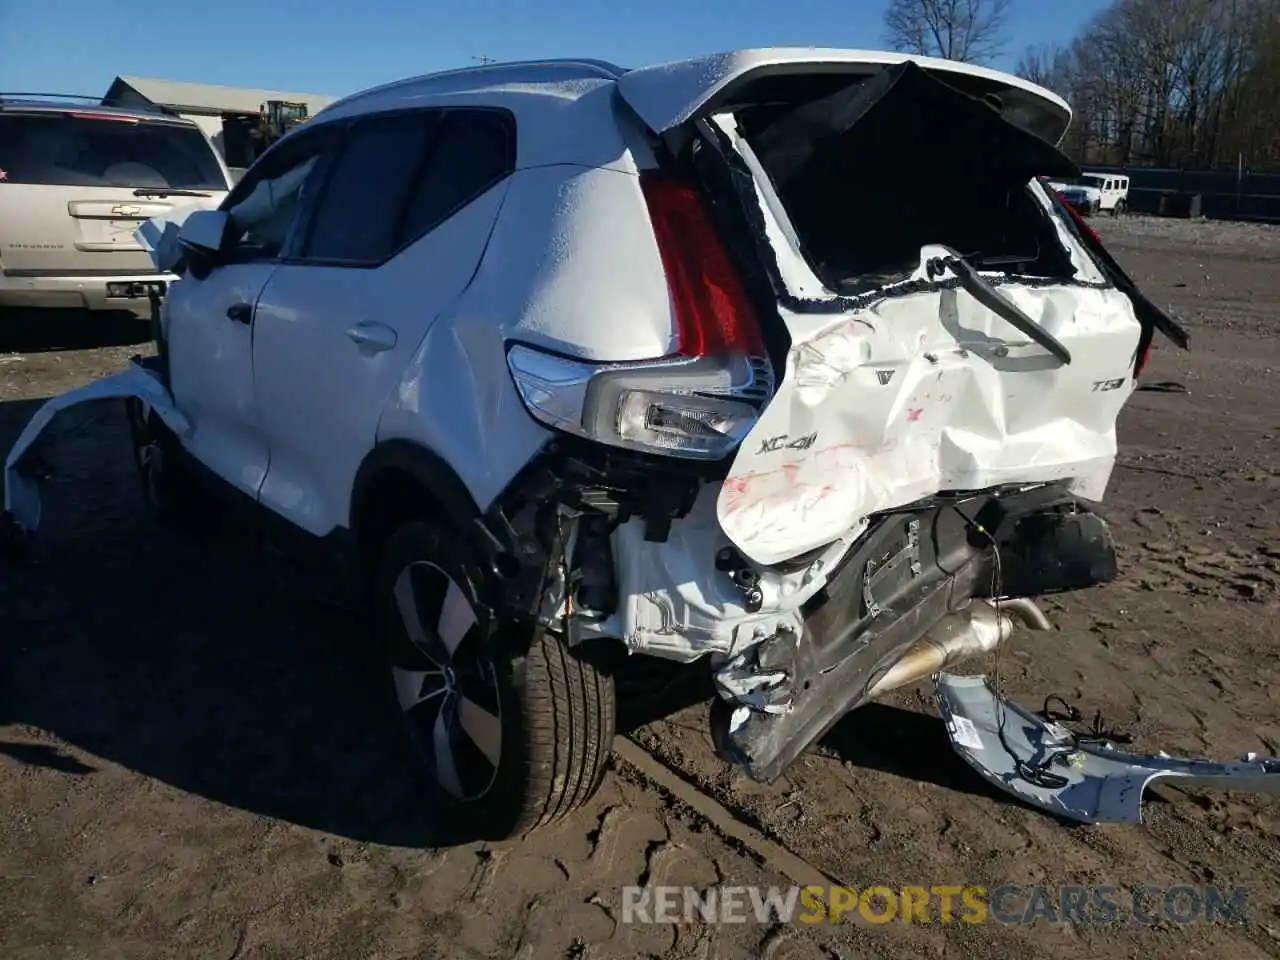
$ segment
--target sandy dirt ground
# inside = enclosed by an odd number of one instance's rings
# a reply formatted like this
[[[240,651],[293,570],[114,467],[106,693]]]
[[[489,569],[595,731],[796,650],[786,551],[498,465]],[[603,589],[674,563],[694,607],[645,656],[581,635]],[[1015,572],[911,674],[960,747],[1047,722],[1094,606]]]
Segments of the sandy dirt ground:
[[[145,514],[130,462],[124,418],[111,414],[88,421],[59,461],[36,566],[0,572],[0,957],[179,958],[673,957],[876,958],[1280,957],[1280,798],[1160,789],[1148,799],[1143,825],[1070,826],[995,794],[953,754],[923,686],[852,714],[774,786],[758,786],[714,759],[706,731],[706,704],[696,703],[630,731],[630,743],[663,770],[618,760],[592,804],[565,824],[517,845],[437,849],[406,749],[376,701],[381,680],[358,622],[280,586],[271,568],[243,552],[198,547],[162,533]],[[1139,747],[1200,755],[1280,754],[1280,386],[1280,231],[1261,227],[1127,219],[1098,226],[1147,293],[1188,325],[1193,353],[1158,342],[1149,379],[1186,389],[1135,393],[1119,423],[1121,454],[1108,499],[1124,570],[1117,584],[1046,603],[1055,632],[1019,635],[1001,663],[1007,693],[1032,708],[1056,693],[1135,735]],[[625,884],[785,884],[800,869],[853,885],[1111,885],[1125,893],[1144,886],[1248,887],[1248,913],[1241,922],[1087,924],[681,925],[620,923]],[[42,398],[119,368],[146,334],[131,323],[22,317],[1,331],[0,448],[6,450]]]

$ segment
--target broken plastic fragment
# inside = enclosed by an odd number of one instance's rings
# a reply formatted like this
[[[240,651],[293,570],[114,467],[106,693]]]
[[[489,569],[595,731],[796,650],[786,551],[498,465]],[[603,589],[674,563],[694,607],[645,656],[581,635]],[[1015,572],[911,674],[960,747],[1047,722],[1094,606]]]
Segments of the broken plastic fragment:
[[[938,674],[935,684],[939,708],[956,752],[992,784],[1049,813],[1085,823],[1140,821],[1143,792],[1158,779],[1177,778],[1181,784],[1254,792],[1280,792],[1280,758],[1249,755],[1245,761],[1225,763],[1204,759],[1189,759],[1126,753],[1109,745],[1078,741],[1069,731],[1048,722],[997,695],[983,677]],[[1028,769],[1043,776],[1026,777]],[[976,735],[977,747],[969,735]]]
[[[39,483],[46,472],[41,465],[45,458],[40,455],[54,445],[60,434],[54,427],[65,425],[68,411],[89,404],[135,397],[143,401],[175,434],[184,435],[190,430],[189,422],[176,408],[172,398],[156,374],[135,361],[123,371],[49,399],[33,416],[7,455],[4,478],[4,513],[9,520],[20,532],[31,533],[39,525],[41,514]]]

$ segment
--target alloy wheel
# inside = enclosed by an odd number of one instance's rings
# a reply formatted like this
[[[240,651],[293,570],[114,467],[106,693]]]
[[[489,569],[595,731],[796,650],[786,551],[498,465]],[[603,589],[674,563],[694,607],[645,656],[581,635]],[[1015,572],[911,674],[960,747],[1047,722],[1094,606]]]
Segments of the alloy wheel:
[[[459,801],[474,802],[487,795],[497,776],[502,746],[501,702],[496,671],[484,647],[485,629],[466,591],[438,566],[425,560],[407,564],[395,580],[391,602],[389,650],[392,679],[398,703],[417,750],[440,788]]]

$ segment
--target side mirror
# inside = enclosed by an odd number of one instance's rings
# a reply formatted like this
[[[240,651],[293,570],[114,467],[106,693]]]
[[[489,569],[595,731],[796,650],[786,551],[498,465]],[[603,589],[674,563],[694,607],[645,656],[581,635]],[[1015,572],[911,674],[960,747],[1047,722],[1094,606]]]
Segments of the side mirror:
[[[198,262],[205,276],[215,263],[216,256],[223,247],[230,223],[226,212],[187,208],[176,210],[146,222],[135,233],[135,238],[148,253],[158,271],[165,273],[181,273],[184,262],[189,267]]]
[[[217,264],[218,256],[224,247],[231,219],[226,212],[217,210],[200,210],[192,213],[185,219],[178,233],[178,241],[183,261],[191,275],[197,279],[205,278]]]
[[[223,249],[230,221],[227,213],[219,210],[197,210],[186,217],[179,230],[178,241],[186,252],[196,251],[207,256],[214,256]]]

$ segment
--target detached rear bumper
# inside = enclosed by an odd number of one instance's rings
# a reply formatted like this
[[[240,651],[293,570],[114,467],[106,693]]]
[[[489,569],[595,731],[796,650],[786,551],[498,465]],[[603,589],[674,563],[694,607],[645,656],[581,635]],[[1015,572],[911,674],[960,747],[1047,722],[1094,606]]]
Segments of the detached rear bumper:
[[[85,309],[93,311],[130,311],[143,318],[150,317],[150,307],[146,289],[147,285],[166,284],[178,279],[172,275],[155,273],[99,273],[51,274],[33,271],[29,273],[0,272],[0,307],[57,308]]]
[[[41,520],[40,482],[52,472],[53,451],[60,436],[76,424],[78,414],[90,413],[91,406],[134,398],[141,400],[178,436],[186,435],[190,429],[188,421],[176,408],[159,375],[141,360],[135,360],[123,371],[48,400],[31,419],[9,452],[5,463],[4,486],[4,523],[13,537],[26,538],[35,531]]]
[[[1082,742],[1069,731],[1007,701],[994,692],[984,678],[940,674],[936,683],[939,708],[956,752],[991,784],[1051,813],[1083,823],[1141,821],[1141,803],[1146,788],[1164,778],[1186,785],[1252,792],[1280,793],[1280,758],[1251,755],[1237,762],[1133,754],[1115,749],[1110,743]]]

